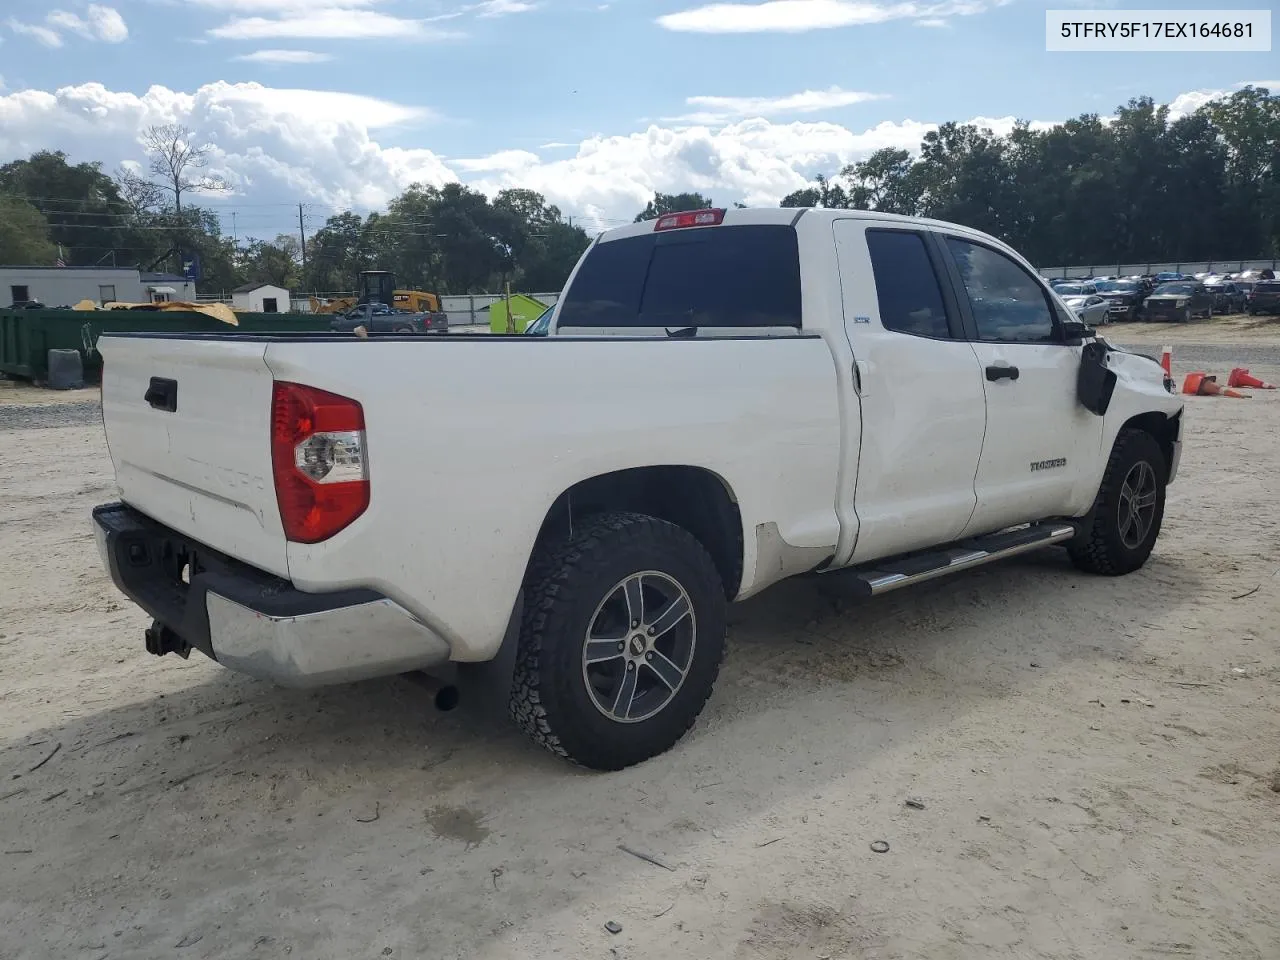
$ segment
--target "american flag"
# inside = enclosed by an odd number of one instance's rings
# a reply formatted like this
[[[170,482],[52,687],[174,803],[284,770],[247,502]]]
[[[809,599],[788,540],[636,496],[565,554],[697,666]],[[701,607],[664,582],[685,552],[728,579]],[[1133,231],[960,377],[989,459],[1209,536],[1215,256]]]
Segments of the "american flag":
[[[63,256],[63,249],[59,243],[58,250],[58,256],[55,262],[55,267],[65,267],[66,265]]]

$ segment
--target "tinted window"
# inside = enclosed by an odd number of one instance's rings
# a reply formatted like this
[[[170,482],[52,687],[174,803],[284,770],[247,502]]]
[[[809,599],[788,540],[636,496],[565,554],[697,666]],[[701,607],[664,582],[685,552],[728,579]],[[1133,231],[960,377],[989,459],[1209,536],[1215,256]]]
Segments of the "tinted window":
[[[899,231],[869,230],[866,235],[874,276],[882,325],[888,330],[926,337],[945,338],[950,336],[941,289],[923,238],[918,234]]]
[[[1054,330],[1048,301],[1043,290],[1023,268],[1004,255],[986,247],[953,237],[947,237],[947,244],[957,264],[968,295],[980,340],[1031,342],[1052,341]]]
[[[800,269],[795,229],[780,225],[745,225],[669,231],[598,243],[591,249],[568,290],[558,320],[558,327],[716,327],[801,326]]]

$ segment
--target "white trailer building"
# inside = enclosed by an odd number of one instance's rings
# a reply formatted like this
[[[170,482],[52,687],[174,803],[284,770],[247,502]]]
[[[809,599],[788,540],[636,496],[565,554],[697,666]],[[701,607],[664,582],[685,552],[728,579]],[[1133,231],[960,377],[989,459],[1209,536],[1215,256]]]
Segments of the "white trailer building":
[[[174,300],[193,300],[195,296],[194,283],[182,276],[164,273],[142,273],[135,267],[67,267],[22,265],[18,266],[0,266],[0,307],[37,301],[49,307],[72,306],[85,299],[102,304],[113,301],[134,303]]]

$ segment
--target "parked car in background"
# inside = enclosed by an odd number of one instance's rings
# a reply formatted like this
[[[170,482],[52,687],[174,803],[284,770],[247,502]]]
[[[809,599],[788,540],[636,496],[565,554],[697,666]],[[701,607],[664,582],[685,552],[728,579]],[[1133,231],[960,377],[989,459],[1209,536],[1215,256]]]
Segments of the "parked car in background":
[[[1190,280],[1195,278],[1185,277],[1183,274],[1175,272],[1162,272],[1156,274],[1153,278],[1156,284],[1173,281],[1186,280]]]
[[[1106,300],[1110,320],[1122,320],[1131,321],[1136,320],[1141,312],[1143,301],[1152,289],[1138,279],[1115,279],[1096,284],[1098,295]]]
[[[1063,301],[1072,311],[1078,317],[1091,327],[1095,327],[1110,322],[1108,301],[1097,294],[1064,295],[1060,287],[1058,292]]]
[[[1247,304],[1247,309],[1250,315],[1267,314],[1280,314],[1280,281],[1274,280],[1260,280],[1255,283],[1248,297]]]
[[[331,329],[335,332],[351,332],[358,326],[363,326],[369,333],[425,334],[435,333],[442,334],[448,332],[448,316],[442,312],[411,313],[393,309],[381,303],[367,303],[357,306],[345,314],[336,316],[331,323]]]
[[[1096,285],[1092,282],[1082,282],[1065,283],[1055,286],[1055,292],[1064,297],[1071,296],[1087,296],[1096,295],[1098,292]]]
[[[1143,302],[1144,319],[1151,321],[1175,321],[1188,322],[1195,316],[1211,317],[1213,313],[1213,297],[1200,282],[1192,280],[1182,280],[1163,283]]]
[[[1246,295],[1234,281],[1227,280],[1220,278],[1210,277],[1204,284],[1206,290],[1213,298],[1213,304],[1215,312],[1225,314],[1242,312],[1245,308]]]

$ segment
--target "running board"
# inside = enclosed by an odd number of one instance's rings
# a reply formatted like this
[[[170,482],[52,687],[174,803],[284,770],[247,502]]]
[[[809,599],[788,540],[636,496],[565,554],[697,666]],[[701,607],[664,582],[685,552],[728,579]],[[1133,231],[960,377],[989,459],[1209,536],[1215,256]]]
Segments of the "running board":
[[[1011,531],[986,535],[963,541],[941,550],[876,561],[861,568],[850,568],[843,571],[865,596],[875,596],[901,588],[945,576],[1069,540],[1075,535],[1075,527],[1064,523],[1034,525]]]

